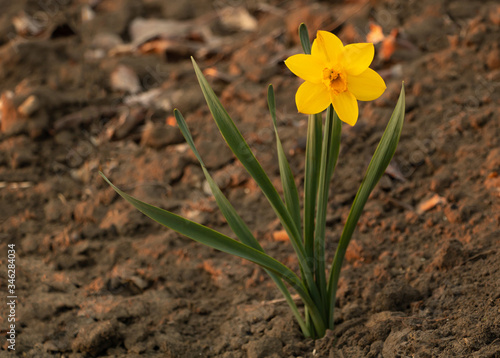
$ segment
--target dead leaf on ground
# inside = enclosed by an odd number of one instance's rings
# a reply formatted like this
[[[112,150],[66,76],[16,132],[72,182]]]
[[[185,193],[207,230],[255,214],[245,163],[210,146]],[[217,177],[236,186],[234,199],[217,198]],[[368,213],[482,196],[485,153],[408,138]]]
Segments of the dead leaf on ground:
[[[432,209],[438,205],[444,204],[448,203],[447,202],[446,198],[443,197],[438,195],[439,194],[435,194],[430,198],[428,199],[424,199],[423,201],[418,204],[416,211],[419,214],[421,214]]]

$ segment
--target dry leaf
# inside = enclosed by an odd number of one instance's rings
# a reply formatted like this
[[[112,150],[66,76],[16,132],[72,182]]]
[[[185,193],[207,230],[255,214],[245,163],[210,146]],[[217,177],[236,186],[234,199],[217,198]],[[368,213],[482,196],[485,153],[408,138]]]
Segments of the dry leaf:
[[[289,241],[289,239],[288,235],[285,230],[281,230],[277,231],[274,231],[272,235],[274,240],[276,241],[283,242]]]
[[[416,209],[417,214],[421,214],[432,209],[438,205],[447,203],[447,202],[446,198],[442,197],[437,194],[434,194],[430,199],[426,199],[419,203]]]

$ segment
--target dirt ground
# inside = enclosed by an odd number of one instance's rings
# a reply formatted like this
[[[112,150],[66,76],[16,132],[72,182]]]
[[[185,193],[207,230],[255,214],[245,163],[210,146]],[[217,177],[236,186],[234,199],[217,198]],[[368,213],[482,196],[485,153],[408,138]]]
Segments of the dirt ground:
[[[500,357],[500,47],[500,4],[496,1],[456,0],[358,0],[330,2],[263,0],[170,1],[154,0],[0,0],[0,218],[1,356],[44,357],[335,357],[419,357]],[[384,77],[388,89],[379,100],[360,104],[360,118],[355,127],[344,126],[338,166],[331,187],[327,221],[327,250],[331,260],[347,214],[368,163],[396,103],[402,79],[406,86],[406,119],[396,156],[365,208],[347,254],[339,285],[335,329],[319,340],[304,339],[285,302],[264,272],[253,264],[201,246],[152,222],[115,194],[97,174],[100,168],[115,184],[132,195],[230,235],[194,156],[190,152],[172,118],[173,107],[184,113],[206,165],[267,252],[295,270],[299,269],[290,243],[281,239],[279,223],[261,192],[226,147],[206,107],[189,58],[193,55],[277,187],[281,187],[272,124],[266,105],[267,83],[275,85],[280,135],[302,193],[307,116],[297,113],[293,98],[300,82],[282,63],[288,56],[301,52],[297,34],[298,23],[306,22],[312,36],[318,28],[334,32],[346,43],[376,41],[376,58],[372,67]],[[14,243],[16,256],[15,353],[8,349],[8,250]]]

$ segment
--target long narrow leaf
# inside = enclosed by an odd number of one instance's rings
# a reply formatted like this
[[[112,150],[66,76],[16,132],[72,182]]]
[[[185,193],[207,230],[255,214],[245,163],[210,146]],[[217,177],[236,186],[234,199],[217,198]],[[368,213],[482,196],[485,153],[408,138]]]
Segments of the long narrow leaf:
[[[229,147],[238,159],[257,183],[270,203],[288,234],[293,247],[297,255],[301,270],[304,274],[307,285],[316,301],[319,297],[319,293],[316,288],[312,273],[308,268],[308,264],[305,253],[304,247],[301,241],[301,235],[297,225],[293,220],[277,191],[257,160],[250,149],[248,145],[230,117],[211,88],[202,73],[195,60],[192,58],[193,65],[201,88],[212,115],[220,131]]]
[[[315,269],[316,280],[322,296],[326,298],[324,303],[327,304],[326,274],[325,262],[326,258],[325,251],[325,241],[326,215],[330,182],[338,157],[340,146],[341,122],[331,104],[327,110],[323,143],[319,173],[319,184],[317,202],[315,230],[314,229],[315,257],[316,262]],[[329,307],[326,305],[325,309],[328,313]]]
[[[301,222],[300,205],[298,191],[295,182],[294,177],[280,140],[277,127],[276,108],[275,98],[273,86],[269,84],[268,89],[268,104],[274,128],[277,146],[278,158],[280,171],[280,175],[284,193],[285,200],[285,204],[294,221],[299,225],[299,230],[301,230]]]
[[[349,243],[363,209],[366,202],[371,192],[384,173],[394,154],[400,137],[404,121],[405,105],[405,99],[404,84],[403,84],[398,101],[388,124],[367,169],[366,173],[352,205],[351,209],[339,242],[333,262],[328,285],[328,293],[330,306],[329,323],[329,328],[333,329],[333,312],[335,304],[335,298],[338,281],[344,256]]]
[[[304,303],[312,313],[312,317],[317,325],[323,328],[323,333],[325,328],[322,317],[310,296],[305,286],[296,274],[283,264],[268,255],[253,248],[228,237],[214,230],[157,207],[150,205],[135,198],[122,191],[115,186],[100,171],[100,174],[107,183],[121,196],[141,212],[155,221],[193,240],[220,251],[227,253],[246,259],[259,265],[275,273],[292,286],[302,299]]]
[[[322,130],[322,119],[320,114],[309,115],[307,135],[306,154],[304,180],[304,238],[306,254],[313,266],[314,260],[314,237],[315,215],[317,192],[319,177],[318,173],[322,142],[321,134]]]
[[[309,115],[307,137],[305,174],[304,183],[304,234],[304,243],[308,265],[307,269],[314,273],[315,267],[314,236],[315,215],[318,181],[319,177],[317,171],[317,161],[319,161],[321,150],[322,119],[321,114]],[[299,27],[299,37],[305,54],[311,54],[311,45],[308,30],[305,24],[301,23]],[[310,317],[306,308],[306,325],[311,326]],[[324,305],[320,296],[316,301],[323,309]],[[315,328],[311,327],[312,331]]]
[[[245,244],[259,251],[265,252],[248,227],[222,192],[213,179],[206,168],[200,154],[196,148],[192,137],[186,122],[181,113],[175,108],[174,114],[181,132],[195,155],[199,161],[207,181],[218,205],[229,225],[238,238]],[[271,271],[264,269],[275,283],[284,296],[299,324],[305,336],[309,337],[311,333],[300,315],[297,307],[286,286],[278,275]]]
[[[311,45],[309,37],[309,34],[306,25],[302,22],[299,26],[299,37],[305,54],[311,54]]]
[[[324,132],[319,169],[319,184],[317,198],[316,219],[314,232],[315,272],[316,282],[322,298],[326,299],[327,295],[326,289],[325,254],[325,231],[326,213],[328,198],[329,178],[327,170],[328,162],[328,155],[332,144],[334,112],[333,108],[330,104],[327,111]],[[324,303],[326,308],[326,301]]]
[[[340,150],[340,149],[342,122],[339,118],[336,112],[333,109],[333,116],[334,114],[333,123],[333,130],[331,138],[331,143],[328,155],[327,168],[327,176],[328,180],[331,180],[336,166]]]

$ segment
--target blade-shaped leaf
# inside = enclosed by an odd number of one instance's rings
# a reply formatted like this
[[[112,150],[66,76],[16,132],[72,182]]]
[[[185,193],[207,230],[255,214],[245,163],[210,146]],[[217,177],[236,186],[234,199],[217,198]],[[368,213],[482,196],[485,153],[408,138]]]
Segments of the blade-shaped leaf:
[[[283,188],[285,200],[285,204],[293,220],[299,225],[301,225],[300,202],[297,188],[295,182],[294,177],[280,140],[277,127],[276,108],[275,98],[273,86],[269,84],[268,89],[268,104],[274,128],[277,146],[278,157],[281,180]],[[299,226],[299,230],[301,230],[301,226]]]
[[[235,240],[214,230],[162,209],[143,202],[133,197],[122,191],[115,186],[100,172],[105,181],[121,196],[141,212],[155,221],[193,240],[215,249],[243,258],[258,264],[276,273],[282,277],[295,288],[303,291],[303,285],[299,278],[288,268],[271,257],[249,246]]]
[[[230,117],[209,85],[195,61],[192,57],[193,65],[201,88],[212,115],[220,131],[229,147],[259,186],[271,205],[290,238],[293,247],[297,255],[301,270],[304,273],[306,281],[313,297],[318,298],[319,294],[314,283],[311,270],[309,270],[304,248],[301,241],[301,235],[297,224],[293,220],[277,191],[250,149],[248,145]]]
[[[349,243],[363,209],[370,194],[384,173],[392,158],[396,150],[403,126],[405,110],[405,98],[404,83],[403,83],[399,98],[393,113],[367,169],[365,176],[358,191],[353,203],[339,242],[333,262],[328,285],[328,293],[330,306],[329,319],[329,328],[333,329],[333,311],[335,304],[335,298],[338,281],[344,256]]]
[[[308,124],[306,150],[305,170],[304,177],[304,240],[307,257],[310,258],[310,264],[314,266],[314,238],[315,216],[317,193],[319,178],[319,164],[321,156],[322,140],[322,118],[320,113],[313,115],[309,115]]]
[[[317,198],[316,219],[314,232],[315,272],[316,281],[322,297],[325,297],[325,309],[327,309],[326,304],[327,291],[325,265],[325,241],[326,213],[328,200],[329,188],[332,166],[335,166],[337,158],[334,153],[339,144],[334,142],[340,140],[340,129],[339,125],[340,121],[331,104],[327,110],[319,170],[319,177]]]
[[[135,198],[122,191],[112,184],[102,172],[99,173],[107,183],[121,196],[141,212],[155,221],[193,240],[220,251],[234,255],[251,261],[276,274],[292,286],[313,313],[314,324],[324,327],[323,321],[306,288],[297,275],[287,267],[278,261],[268,255],[218,232],[214,230],[157,207],[150,205]]]
[[[305,24],[302,22],[299,26],[299,37],[305,54],[311,54],[311,45],[309,37],[308,30]]]
[[[174,114],[181,132],[200,163],[206,179],[209,185],[219,207],[231,228],[238,238],[245,244],[259,251],[265,252],[248,227],[222,192],[213,179],[206,168],[196,147],[186,122],[181,113],[175,108]],[[288,290],[278,275],[271,271],[264,269],[275,283],[284,296],[299,324],[305,336],[309,337],[311,335],[308,328],[300,315],[299,311]]]

